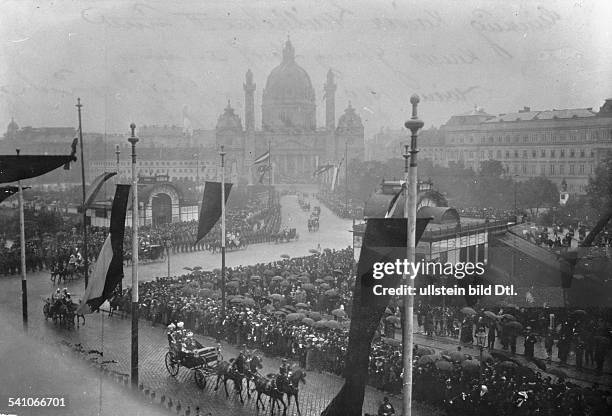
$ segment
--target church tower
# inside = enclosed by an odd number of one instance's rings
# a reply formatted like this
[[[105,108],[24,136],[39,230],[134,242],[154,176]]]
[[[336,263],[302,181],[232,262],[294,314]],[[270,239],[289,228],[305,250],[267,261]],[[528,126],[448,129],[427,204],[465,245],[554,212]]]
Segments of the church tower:
[[[330,69],[327,74],[327,81],[324,87],[325,92],[326,110],[326,131],[333,132],[335,128],[335,93],[337,86],[334,81],[334,76],[332,70]]]
[[[254,95],[256,85],[253,81],[253,75],[250,69],[246,73],[246,81],[243,85],[244,90],[245,94],[245,127],[247,131],[251,131],[255,129],[254,110],[255,112]]]

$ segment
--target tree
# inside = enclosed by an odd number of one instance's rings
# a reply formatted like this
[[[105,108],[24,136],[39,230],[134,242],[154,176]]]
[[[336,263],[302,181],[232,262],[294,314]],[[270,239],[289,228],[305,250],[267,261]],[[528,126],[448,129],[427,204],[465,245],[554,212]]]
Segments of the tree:
[[[595,175],[589,179],[589,183],[587,187],[587,196],[590,201],[591,207],[598,212],[600,216],[599,220],[595,226],[591,231],[583,243],[584,246],[588,246],[593,242],[595,238],[610,220],[612,217],[612,154],[609,154],[607,159],[598,165],[595,171]]]
[[[532,215],[538,216],[540,208],[547,207],[556,207],[559,202],[559,192],[556,185],[546,177],[542,176],[538,176],[518,184],[517,195],[517,200],[521,206],[529,209]]]

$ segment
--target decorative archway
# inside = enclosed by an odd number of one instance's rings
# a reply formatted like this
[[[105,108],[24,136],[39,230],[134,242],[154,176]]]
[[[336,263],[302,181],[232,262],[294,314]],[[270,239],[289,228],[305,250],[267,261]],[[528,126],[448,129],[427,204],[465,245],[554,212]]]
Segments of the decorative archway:
[[[149,188],[148,196],[145,197],[146,205],[145,203],[144,223],[147,225],[155,225],[180,221],[180,197],[179,192],[173,185],[166,183],[158,183]]]
[[[159,193],[151,198],[151,213],[152,211],[151,219],[153,227],[164,225],[172,222],[172,200],[170,196],[165,193]]]

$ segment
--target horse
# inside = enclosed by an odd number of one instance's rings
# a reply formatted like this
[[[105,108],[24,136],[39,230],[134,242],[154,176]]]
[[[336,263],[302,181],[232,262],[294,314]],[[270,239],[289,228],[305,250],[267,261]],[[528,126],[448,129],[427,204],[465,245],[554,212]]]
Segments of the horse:
[[[244,375],[232,369],[232,364],[235,359],[231,359],[230,362],[222,361],[217,365],[216,369],[216,373],[217,377],[216,384],[214,391],[217,391],[218,389],[219,382],[223,379],[224,386],[227,398],[229,398],[229,394],[227,388],[227,383],[226,385],[228,379],[234,381],[234,391],[238,393],[240,398],[241,403],[244,403],[244,399],[242,395],[242,386]]]
[[[291,397],[295,396],[296,407],[299,416],[301,413],[299,406],[298,393],[299,395],[299,386],[300,382],[304,384],[306,383],[306,372],[299,368],[294,371],[290,372],[289,376],[276,379],[278,383],[278,388],[282,393],[287,394],[287,406],[290,406]]]
[[[258,370],[263,368],[262,359],[259,355],[254,355],[246,360],[245,367],[245,376],[247,392],[249,400],[251,396],[251,390],[249,389],[251,379],[253,382],[255,385],[255,378],[258,374]]]
[[[255,389],[257,392],[256,407],[258,412],[260,402],[263,410],[265,409],[265,405],[261,399],[261,395],[264,394],[268,396],[272,406],[270,411],[272,415],[279,400],[283,407],[283,414],[286,415],[287,405],[283,399],[284,393],[276,387],[276,374],[269,374],[265,377],[257,373],[254,378]],[[280,411],[280,404],[279,409]]]

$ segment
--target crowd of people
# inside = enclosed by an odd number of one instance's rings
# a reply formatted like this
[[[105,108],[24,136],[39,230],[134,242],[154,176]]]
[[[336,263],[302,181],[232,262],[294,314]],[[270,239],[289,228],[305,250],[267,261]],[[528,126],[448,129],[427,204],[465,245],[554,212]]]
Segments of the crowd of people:
[[[451,409],[454,414],[558,414],[562,408],[583,412],[586,406],[607,408],[610,395],[597,387],[586,389],[568,382],[563,376],[552,376],[526,366],[514,359],[517,342],[524,343],[524,355],[529,359],[535,358],[534,343],[543,344],[548,356],[540,356],[541,362],[552,361],[566,365],[571,350],[577,370],[587,367],[599,372],[610,347],[609,311],[601,309],[571,311],[563,308],[539,308],[521,309],[506,307],[495,310],[477,308],[471,314],[457,306],[435,306],[435,302],[423,302],[416,307],[419,330],[430,336],[456,336],[463,346],[477,345],[476,336],[479,331],[486,331],[487,359],[481,364],[477,358],[460,351],[437,353],[426,347],[415,347],[415,399]],[[258,349],[268,354],[290,358],[306,369],[342,374],[347,345],[353,281],[354,261],[351,249],[336,251],[328,250],[301,258],[291,258],[271,263],[237,267],[227,270],[227,303],[224,315],[220,299],[220,272],[196,270],[186,275],[140,283],[141,314],[154,325],[181,321],[197,333]],[[395,336],[400,310],[391,305],[382,320],[370,356],[369,384],[392,393],[400,393],[402,385],[402,351]],[[510,331],[504,326],[509,322],[516,322]],[[557,357],[551,357],[555,346]]]
[[[339,218],[359,219],[363,217],[363,204],[351,199],[346,200],[342,195],[329,191],[321,191],[316,196],[319,201],[338,216]]]

